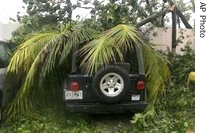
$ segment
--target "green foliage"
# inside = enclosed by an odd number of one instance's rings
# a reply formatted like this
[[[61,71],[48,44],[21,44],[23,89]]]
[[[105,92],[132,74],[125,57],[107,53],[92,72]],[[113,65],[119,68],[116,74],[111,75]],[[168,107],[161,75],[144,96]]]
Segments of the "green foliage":
[[[20,26],[17,30],[12,33],[12,37],[10,41],[10,42],[16,46],[23,43],[25,41],[33,35],[37,33],[38,32],[45,32],[50,30],[51,29],[55,28],[56,23],[54,23],[51,21],[50,23],[46,22],[43,22],[39,16],[22,16],[20,22],[19,21],[20,25]]]
[[[186,85],[187,79],[189,72],[194,71],[195,71],[195,51],[189,46],[191,45],[187,45],[181,50],[183,53],[184,54],[169,55],[169,59],[171,62],[171,71],[173,78],[172,78],[175,85]]]
[[[81,53],[84,57],[84,58],[81,63],[81,65],[88,65],[87,69],[88,73],[93,73],[97,71],[99,66],[102,64],[104,66],[114,62],[122,62],[124,61],[123,57],[123,53],[134,50],[134,47],[141,47],[142,42],[141,38],[134,27],[121,24],[120,24],[104,32],[102,36],[100,38],[96,39],[93,40],[86,45],[81,49]]]
[[[39,16],[41,20],[41,21],[38,22],[44,22],[45,24],[50,23],[70,22],[72,18],[71,17],[73,8],[72,10],[72,4],[70,0],[50,0],[52,1],[44,0],[24,0],[23,1],[26,5],[27,6],[26,11],[28,15],[26,16]],[[21,16],[18,16],[18,19],[21,19]]]
[[[136,113],[131,122],[135,125],[134,131],[138,132],[140,129],[145,132],[176,132],[194,132],[195,120],[195,93],[194,88],[195,90],[194,84],[188,88],[186,86],[187,81],[186,77],[188,76],[189,72],[195,70],[195,54],[193,50],[192,50],[188,44],[184,49],[182,49],[183,53],[182,55],[176,54],[178,55],[168,55],[171,62],[171,74],[175,80],[172,80],[170,84],[170,88],[166,90],[165,95],[160,96],[155,103],[153,108],[144,113]]]
[[[177,133],[190,131],[188,132],[194,132],[195,128],[195,94],[194,90],[190,90],[182,86],[180,87],[175,87],[169,90],[167,90],[166,95],[161,98],[160,98],[159,102],[156,103],[153,111],[151,111],[144,113],[138,113],[134,116],[132,121],[131,122],[135,125],[133,129],[134,132],[138,132],[141,131],[146,133],[149,132],[154,132],[163,133],[172,132]]]
[[[15,86],[9,82],[13,81],[14,77],[20,78],[13,83],[20,84],[20,88],[17,88],[18,92],[6,108],[4,112],[4,117],[9,118],[14,116],[17,114],[22,114],[26,112],[31,112],[36,104],[40,103],[44,96],[39,98],[40,94],[45,94],[44,92],[50,88],[51,88],[53,93],[53,89],[57,89],[61,82],[69,71],[69,65],[71,65],[70,58],[67,58],[68,55],[71,55],[72,50],[71,50],[73,46],[79,45],[83,43],[88,40],[92,40],[95,31],[88,28],[87,30],[85,27],[80,28],[76,26],[70,30],[65,30],[61,32],[56,31],[52,31],[48,33],[44,33],[38,34],[28,40],[19,46],[12,57],[7,69],[8,72],[7,77],[7,90],[14,90],[13,86]],[[54,77],[59,77],[58,79]],[[19,83],[21,80],[21,84]],[[62,70],[62,72],[59,71]]]
[[[171,74],[168,65],[168,61],[164,59],[161,55],[153,49],[152,50],[151,44],[149,45],[150,44],[143,46],[143,50],[145,69],[147,81],[147,88],[149,105],[148,106],[148,110],[153,110],[156,100],[164,94],[165,90],[165,84],[167,80],[168,79],[169,79]]]
[[[26,5],[26,14],[23,15],[17,14],[17,19],[20,24],[20,28],[18,28],[14,33],[13,31],[13,36],[11,39],[11,43],[12,43],[17,46],[18,45],[23,43],[30,36],[35,34],[36,32],[45,31],[52,27],[52,26],[56,27],[55,26],[61,23],[68,23],[72,21],[72,12],[73,8],[70,0],[62,0],[62,2],[57,0],[43,0],[39,1],[33,0],[23,0],[23,1]]]
[[[5,123],[1,125],[0,132],[3,133],[13,132],[22,133],[34,133],[38,132],[47,133],[56,133],[60,132],[65,133],[70,133],[68,132],[76,133],[80,132],[82,133],[91,132],[95,131],[92,129],[94,129],[89,122],[90,120],[86,117],[78,114],[74,115],[73,115],[66,111],[60,106],[55,106],[55,104],[53,105],[45,106],[41,106],[43,107],[39,109],[38,115],[36,117],[32,117],[28,115],[19,115],[16,117]]]
[[[24,42],[27,38],[35,33],[48,27],[54,26],[63,23],[70,23],[74,22],[72,19],[72,14],[74,9],[78,8],[91,9],[90,13],[92,18],[88,19],[88,18],[83,19],[90,27],[100,29],[101,31],[106,30],[115,26],[119,24],[131,24],[135,25],[144,19],[153,14],[158,12],[167,7],[165,2],[161,1],[153,1],[155,0],[150,1],[126,0],[111,0],[107,2],[102,1],[102,2],[95,0],[92,2],[88,0],[82,1],[83,0],[78,0],[76,4],[72,4],[70,0],[43,0],[39,1],[33,0],[22,0],[26,5],[26,13],[28,14],[21,16],[18,12],[17,17],[18,21],[21,25],[19,29],[14,32],[11,41],[12,44],[18,45]],[[174,2],[181,8],[181,9],[188,18],[188,19],[192,16],[189,12],[193,7],[193,2],[185,4],[184,5],[183,1],[178,0]],[[163,14],[162,18],[155,19],[151,22],[153,26],[162,27],[166,26],[165,23],[168,22],[168,17]]]
[[[92,1],[86,0],[77,0],[77,8],[90,9],[91,18],[89,19],[85,19],[85,23],[86,21],[90,26],[100,28],[98,29],[104,30],[108,29],[116,25],[121,24],[131,24],[135,25],[139,23],[146,18],[168,8],[170,5],[169,1],[165,0],[116,0],[100,1],[96,0]],[[194,1],[188,2],[181,0],[173,0],[173,1],[179,8],[187,19],[188,21],[191,20],[194,6]],[[152,20],[151,23],[145,26],[165,27],[169,27],[171,25],[170,22],[170,17],[167,15],[163,14],[157,18]],[[179,18],[178,18],[177,23],[180,27],[181,23],[181,22]],[[140,27],[144,30],[146,28],[144,27]]]
[[[143,19],[157,12],[161,9],[162,5],[164,5],[163,1],[152,1],[148,4],[147,5],[145,1],[129,0],[109,0],[109,2],[108,3],[96,1],[96,0],[92,3],[90,2],[88,3],[93,5],[93,8],[91,8],[91,20],[97,23],[97,27],[105,30],[110,28],[119,24],[132,24],[134,25],[141,21]],[[161,24],[160,19],[158,19],[151,22],[156,26],[160,26]],[[80,0],[77,1],[82,4],[79,5],[81,5],[85,2],[81,2]]]

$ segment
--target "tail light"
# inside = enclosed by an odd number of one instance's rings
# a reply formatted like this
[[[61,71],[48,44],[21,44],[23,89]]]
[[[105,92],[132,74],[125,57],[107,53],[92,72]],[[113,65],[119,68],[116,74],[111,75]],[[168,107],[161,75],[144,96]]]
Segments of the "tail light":
[[[79,89],[79,83],[75,81],[73,81],[69,83],[69,87],[71,91],[78,91]]]
[[[137,82],[137,88],[135,89],[140,90],[144,90],[145,88],[145,82],[141,80]]]

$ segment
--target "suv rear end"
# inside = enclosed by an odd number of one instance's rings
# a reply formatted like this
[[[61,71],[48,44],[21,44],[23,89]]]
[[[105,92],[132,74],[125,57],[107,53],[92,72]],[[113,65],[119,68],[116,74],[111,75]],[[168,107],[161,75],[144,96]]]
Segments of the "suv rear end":
[[[124,55],[125,62],[115,63],[109,65],[101,67],[97,72],[92,75],[85,74],[82,70],[79,69],[76,60],[77,56],[73,56],[74,65],[72,66],[74,71],[70,73],[64,83],[63,90],[63,97],[66,109],[72,112],[100,113],[105,113],[109,112],[113,113],[124,112],[128,111],[131,112],[143,111],[147,106],[146,98],[145,77],[143,61],[141,48],[136,48],[134,52],[129,52]]]

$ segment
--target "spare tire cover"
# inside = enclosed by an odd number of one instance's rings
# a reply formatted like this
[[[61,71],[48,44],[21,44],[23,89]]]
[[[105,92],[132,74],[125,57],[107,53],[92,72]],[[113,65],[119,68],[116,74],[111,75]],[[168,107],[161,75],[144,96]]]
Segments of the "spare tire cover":
[[[121,99],[127,92],[130,86],[130,79],[127,71],[122,68],[119,66],[108,66],[99,70],[95,75],[93,79],[92,86],[93,91],[102,101],[110,103],[115,102],[119,102]]]

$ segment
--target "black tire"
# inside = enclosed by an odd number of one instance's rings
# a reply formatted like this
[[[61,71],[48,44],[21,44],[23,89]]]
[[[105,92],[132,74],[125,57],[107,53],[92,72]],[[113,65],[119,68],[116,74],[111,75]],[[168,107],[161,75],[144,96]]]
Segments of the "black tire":
[[[124,69],[118,66],[107,66],[107,67],[100,69],[95,75],[93,79],[92,86],[93,92],[104,102],[109,103],[113,103],[118,102],[124,97],[128,90],[130,86],[130,79],[127,71]],[[112,91],[109,91],[110,90]]]

